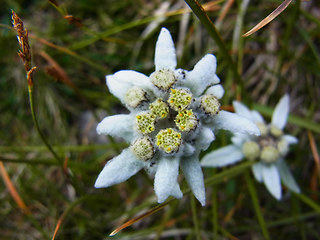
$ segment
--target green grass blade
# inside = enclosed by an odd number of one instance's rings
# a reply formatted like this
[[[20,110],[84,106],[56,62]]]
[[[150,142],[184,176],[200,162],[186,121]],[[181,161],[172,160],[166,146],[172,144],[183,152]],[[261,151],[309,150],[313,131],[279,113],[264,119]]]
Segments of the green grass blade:
[[[254,184],[252,181],[249,171],[246,171],[245,173],[245,177],[247,185],[248,185],[249,193],[250,193],[254,209],[256,213],[257,218],[261,228],[264,238],[265,239],[269,240],[270,239],[266,224],[263,217],[259,203],[259,200],[255,189]]]
[[[244,90],[243,86],[243,82],[242,79],[237,70],[237,66],[236,65],[233,61],[225,44],[212,21],[210,19],[201,5],[197,0],[185,0],[185,1],[189,6],[197,17],[198,17],[200,21],[207,30],[210,35],[216,43],[218,46],[223,56],[226,60],[235,78],[237,85],[240,86],[242,91]],[[243,94],[241,94],[245,97],[247,95]]]
[[[213,226],[212,225],[213,231],[213,239],[216,240],[218,239],[218,226],[219,228],[218,219],[218,209],[217,192],[217,188],[218,187],[214,186],[212,188],[212,216],[213,222],[212,220]],[[212,171],[214,176],[214,174],[216,171],[214,168]]]
[[[196,200],[194,196],[192,196],[191,199],[191,203],[192,217],[194,225],[194,227],[196,238],[197,240],[201,240],[202,239],[201,237],[199,225],[199,221],[198,221],[199,219],[197,215],[196,202]]]
[[[308,205],[308,206],[312,208],[319,213],[320,213],[320,205],[315,202],[311,199],[305,195],[301,193],[302,194],[298,194],[293,192],[291,193],[293,194],[303,202]]]

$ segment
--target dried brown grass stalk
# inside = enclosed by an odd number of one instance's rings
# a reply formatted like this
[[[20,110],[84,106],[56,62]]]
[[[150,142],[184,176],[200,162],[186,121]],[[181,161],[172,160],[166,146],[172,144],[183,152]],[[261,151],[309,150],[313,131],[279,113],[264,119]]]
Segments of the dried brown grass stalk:
[[[117,234],[117,233],[123,229],[128,227],[137,222],[157,212],[167,205],[172,201],[172,199],[159,205],[151,209],[145,213],[142,214],[126,222],[120,226],[118,227],[113,231],[109,234],[109,236],[113,236]]]
[[[316,195],[318,183],[318,178],[320,178],[320,159],[316,144],[315,140],[311,131],[308,131],[308,137],[311,149],[314,158],[315,166],[311,177],[310,188],[315,192],[312,194],[312,198],[315,200],[319,199],[318,198],[317,193]]]
[[[29,214],[30,214],[30,212],[28,208],[20,196],[13,183],[8,175],[4,165],[2,161],[0,161],[0,172],[4,182],[10,194],[19,207],[24,213]]]
[[[78,27],[83,27],[82,20],[79,18],[75,17],[72,15],[66,15],[65,14],[64,19],[68,20],[69,24],[73,24]]]
[[[292,1],[293,0],[286,0],[281,4],[270,14],[260,22],[254,27],[250,30],[244,34],[243,33],[243,37],[247,37],[254,33],[266,25],[279,15],[279,14],[285,10]]]

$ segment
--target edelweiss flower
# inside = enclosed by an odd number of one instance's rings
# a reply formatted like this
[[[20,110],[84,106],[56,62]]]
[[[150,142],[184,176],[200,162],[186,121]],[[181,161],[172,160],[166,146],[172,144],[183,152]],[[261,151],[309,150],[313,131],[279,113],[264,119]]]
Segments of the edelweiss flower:
[[[236,113],[256,123],[260,130],[261,134],[259,137],[238,133],[232,137],[233,144],[207,154],[202,160],[201,165],[207,167],[219,167],[231,164],[246,158],[250,160],[257,160],[259,161],[252,166],[252,171],[256,180],[259,182],[263,182],[269,191],[276,199],[281,200],[281,181],[291,190],[299,194],[300,190],[283,158],[286,156],[289,150],[289,145],[297,143],[299,141],[293,136],[284,134],[283,130],[286,124],[289,111],[289,95],[284,95],[277,105],[274,111],[271,124],[267,125],[264,121],[263,117],[256,111],[251,111],[244,105],[235,101],[233,104]]]
[[[122,137],[132,145],[120,154],[108,162],[96,180],[95,188],[108,187],[126,180],[143,168],[150,174],[155,174],[154,187],[159,203],[163,202],[170,196],[181,198],[182,194],[177,180],[180,166],[192,191],[201,204],[205,206],[205,192],[203,176],[199,160],[199,152],[208,148],[210,144],[215,138],[213,130],[221,129],[252,134],[259,134],[259,130],[255,124],[248,120],[235,114],[220,110],[220,104],[218,100],[224,93],[222,86],[218,84],[220,80],[215,73],[216,69],[216,59],[214,55],[208,54],[197,63],[191,72],[176,68],[177,63],[174,45],[168,29],[162,28],[156,44],[155,55],[155,72],[148,77],[138,72],[127,70],[120,71],[106,77],[106,83],[111,93],[118,98],[130,110],[130,114],[124,114],[107,117],[97,126],[97,133]]]

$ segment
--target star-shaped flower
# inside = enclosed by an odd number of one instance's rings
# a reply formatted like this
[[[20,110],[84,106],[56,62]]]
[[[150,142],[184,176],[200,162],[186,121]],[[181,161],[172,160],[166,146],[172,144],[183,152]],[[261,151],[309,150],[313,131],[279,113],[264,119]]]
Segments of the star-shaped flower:
[[[162,28],[156,44],[155,55],[155,71],[148,77],[138,72],[127,70],[120,71],[106,77],[106,83],[111,93],[115,96],[129,109],[130,113],[106,117],[97,127],[97,133],[120,137],[130,143],[130,147],[124,150],[117,156],[109,161],[99,175],[95,184],[96,188],[108,187],[126,180],[143,168],[151,175],[155,174],[154,187],[159,203],[164,202],[169,195],[179,199],[183,196],[178,183],[179,165],[192,191],[201,204],[205,206],[205,191],[203,175],[199,161],[200,152],[208,148],[211,142],[215,139],[214,130],[219,129],[224,129],[234,132],[240,132],[250,134],[259,134],[259,130],[256,125],[247,119],[235,114],[220,110],[219,99],[223,96],[224,91],[216,74],[216,59],[214,55],[208,54],[197,63],[192,71],[188,71],[181,69],[176,69],[177,62],[174,44],[168,29]]]
[[[249,160],[258,160],[258,162],[252,165],[252,171],[256,180],[259,182],[263,182],[269,191],[276,199],[281,200],[281,181],[292,191],[297,193],[301,192],[284,160],[289,150],[289,145],[298,143],[298,139],[293,136],[282,133],[287,122],[287,118],[289,113],[289,95],[284,95],[277,105],[273,113],[271,124],[266,124],[262,116],[256,111],[251,111],[244,105],[236,101],[233,104],[236,113],[256,123],[260,130],[261,134],[259,137],[246,134],[236,133],[232,138],[232,145],[230,145],[209,153],[202,159],[201,165],[205,167],[220,167],[235,163],[245,158]]]

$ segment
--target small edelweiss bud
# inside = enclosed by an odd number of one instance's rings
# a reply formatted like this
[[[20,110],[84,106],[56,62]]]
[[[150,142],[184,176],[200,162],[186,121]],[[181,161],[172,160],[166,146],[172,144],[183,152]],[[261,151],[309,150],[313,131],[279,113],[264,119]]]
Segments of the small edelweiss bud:
[[[179,111],[175,119],[176,126],[177,126],[179,130],[183,131],[188,132],[195,129],[198,125],[198,120],[191,109],[189,110]]]
[[[173,129],[172,128],[168,128],[160,131],[159,132],[156,136],[155,140],[156,142],[156,144],[159,148],[160,149],[167,153],[171,153],[176,152],[178,151],[181,144],[181,134]]]
[[[141,88],[137,87],[133,87],[129,89],[125,95],[125,103],[130,107],[134,108],[138,107],[141,103],[147,100],[146,93],[146,91]]]
[[[150,138],[148,137],[143,137],[138,139],[131,145],[131,151],[135,154],[137,158],[143,161],[146,161],[154,157],[154,148]]]
[[[249,160],[254,160],[259,157],[260,153],[260,149],[258,144],[256,142],[252,141],[248,141],[243,144],[242,149],[244,156]]]
[[[181,81],[185,80],[186,76],[186,72],[187,74],[186,70],[181,69],[177,69],[174,73],[175,75],[175,79],[176,77],[177,81]]]
[[[155,124],[156,116],[153,114],[149,112],[141,112],[137,115],[136,116],[136,122],[138,130],[143,134],[148,134],[154,131],[155,129]]]
[[[151,74],[150,79],[153,84],[160,89],[166,91],[171,88],[176,81],[176,79],[173,71],[169,69],[161,69]]]
[[[283,136],[283,134],[282,130],[275,126],[273,124],[270,128],[270,132],[273,136],[278,137],[280,137],[282,134]]]
[[[204,111],[205,113],[210,115],[213,116],[219,113],[220,107],[221,106],[217,98],[217,97],[214,96],[209,94],[210,95],[203,95],[201,99],[201,107]]]
[[[261,160],[267,163],[272,163],[278,160],[279,156],[279,152],[275,147],[271,146],[267,146],[263,148],[260,155]]]
[[[284,156],[289,152],[289,146],[288,142],[284,139],[280,140],[277,144],[277,148],[281,155]]]
[[[170,95],[168,101],[169,104],[172,109],[176,111],[180,111],[183,110],[189,106],[192,100],[192,95],[188,90],[184,89],[171,89]]]
[[[158,98],[158,99],[149,105],[149,108],[150,112],[158,118],[166,118],[169,112],[169,108],[167,104],[162,99]]]
[[[268,133],[268,127],[263,122],[260,122],[256,123],[256,124],[260,131],[261,135],[262,136],[266,136]]]

